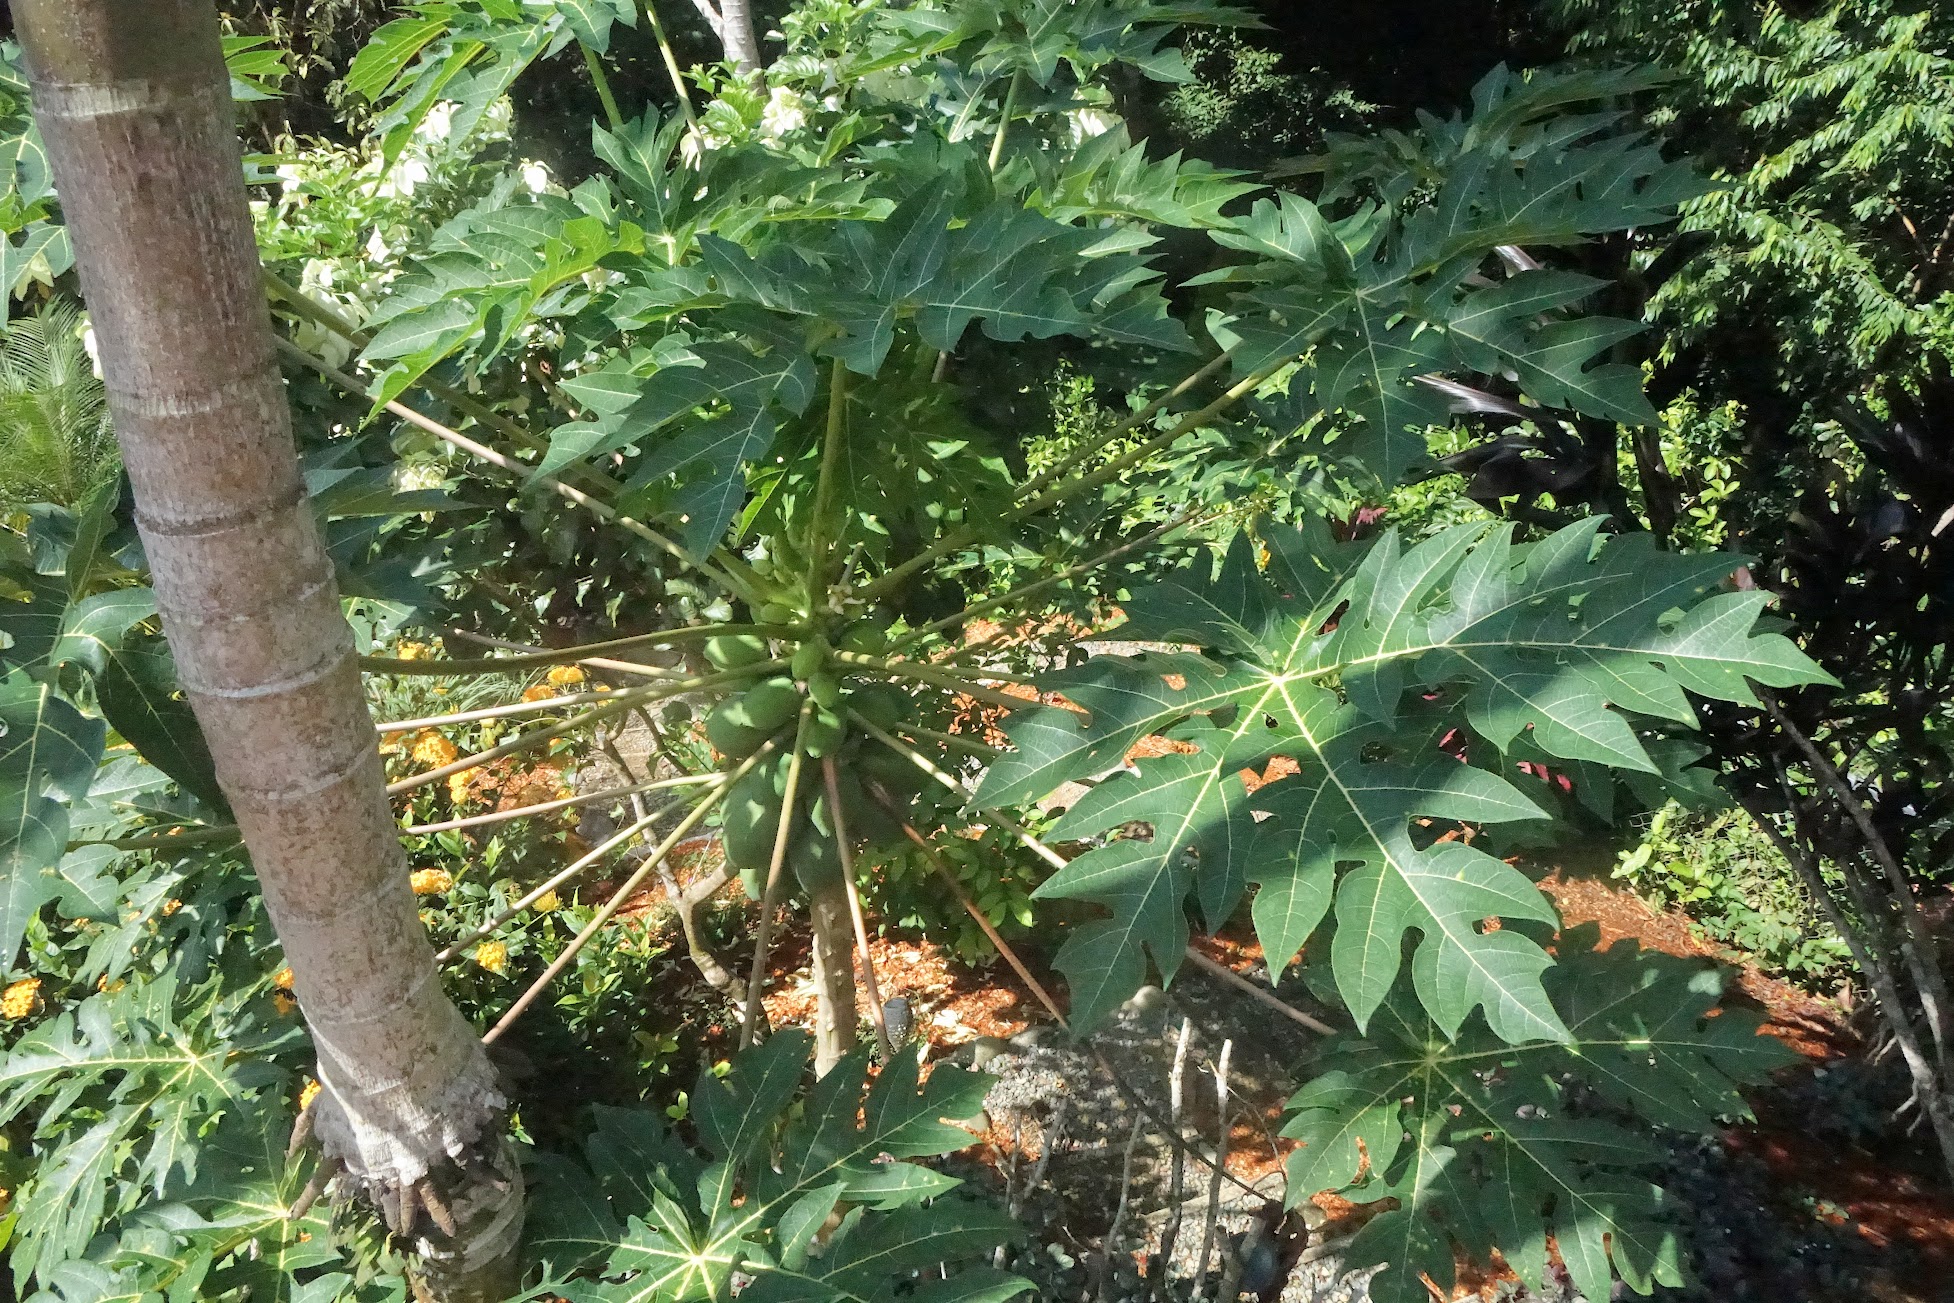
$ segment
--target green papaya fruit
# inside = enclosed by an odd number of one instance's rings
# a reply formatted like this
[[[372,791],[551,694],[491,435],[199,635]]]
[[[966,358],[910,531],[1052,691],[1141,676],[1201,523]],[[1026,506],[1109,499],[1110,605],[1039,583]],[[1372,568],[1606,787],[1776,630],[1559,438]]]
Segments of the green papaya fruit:
[[[877,655],[886,649],[888,642],[887,632],[878,621],[868,619],[854,621],[842,633],[837,645],[843,650],[860,654]]]
[[[908,696],[892,683],[876,682],[863,685],[852,690],[846,699],[846,704],[869,722],[884,730],[894,729],[904,718],[908,703]]]
[[[911,761],[885,747],[876,747],[865,752],[859,763],[863,778],[874,780],[893,797],[905,801],[934,781]]]
[[[819,706],[831,710],[835,709],[841,700],[841,681],[835,674],[822,669],[806,679],[809,697]]]
[[[710,664],[722,670],[736,669],[768,659],[767,641],[755,634],[717,635],[707,640],[703,649],[705,657]]]
[[[884,847],[904,840],[901,828],[879,801],[874,799],[862,782],[860,772],[852,765],[837,767],[836,786],[840,796],[842,813],[851,845],[858,847]]]
[[[764,767],[771,788],[777,797],[784,798],[788,776],[791,770],[792,757],[790,752],[783,750],[770,765]],[[806,768],[804,763],[802,778],[803,786],[807,780]]]
[[[784,677],[774,677],[752,686],[730,703],[736,707],[732,718],[768,736],[791,721],[801,705],[802,699],[794,680]]]
[[[760,622],[768,624],[791,624],[796,618],[798,613],[785,603],[777,601],[770,601],[761,603],[755,610],[755,615]]]
[[[725,799],[722,821],[722,842],[728,863],[741,870],[757,867],[763,870],[769,864],[782,808],[780,798],[774,791],[766,767],[756,766],[732,785]]]
[[[739,871],[739,879],[742,889],[750,900],[759,901],[763,898],[764,886],[760,869],[756,866],[750,866]]]
[[[796,680],[807,680],[819,672],[827,662],[829,650],[825,643],[817,637],[804,642],[796,649],[790,664],[791,673]]]
[[[803,888],[811,893],[833,885],[840,877],[842,872],[839,845],[831,830],[824,832],[817,828],[813,819],[800,824],[789,851],[789,862]]]
[[[706,722],[706,734],[711,745],[724,756],[736,759],[743,759],[753,754],[767,739],[773,730],[761,730],[752,725],[741,708],[741,703],[737,698],[719,703],[708,716]]]
[[[841,719],[830,710],[817,708],[809,722],[803,738],[807,755],[817,760],[835,753],[845,739],[845,728]]]

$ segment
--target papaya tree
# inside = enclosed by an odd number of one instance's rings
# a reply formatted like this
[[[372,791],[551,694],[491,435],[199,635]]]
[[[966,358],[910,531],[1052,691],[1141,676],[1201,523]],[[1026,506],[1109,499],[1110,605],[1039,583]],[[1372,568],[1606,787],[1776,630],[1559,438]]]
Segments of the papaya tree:
[[[180,679],[255,867],[305,1007],[323,1087],[306,1116],[326,1152],[384,1211],[397,1234],[420,1233],[430,1293],[446,1299],[489,1299],[508,1293],[522,1205],[521,1177],[506,1148],[501,1091],[477,1037],[439,987],[405,874],[350,634],[300,475],[259,277],[214,10],[199,3],[103,3],[20,5],[14,11],[31,65],[35,108],[77,255],[156,599]]]
[[[1538,537],[1469,522],[1422,537],[1331,528],[1428,465],[1431,435],[1477,404],[1647,422],[1638,373],[1608,355],[1636,327],[1586,310],[1601,283],[1554,267],[1558,250],[1667,221],[1701,183],[1607,106],[1642,82],[1629,73],[1489,74],[1468,111],[1388,141],[1340,142],[1306,194],[1144,149],[1112,111],[1114,73],[1180,78],[1179,29],[1253,21],[1208,0],[1010,0],[981,4],[809,0],[789,14],[764,93],[735,77],[696,113],[614,102],[591,130],[588,175],[569,189],[514,163],[402,249],[387,242],[357,290],[326,292],[301,251],[269,269],[293,393],[333,385],[365,409],[300,431],[311,453],[390,461],[402,442],[473,495],[433,526],[346,536],[333,553],[351,586],[406,558],[449,577],[409,596],[425,624],[489,640],[491,655],[363,657],[374,680],[519,675],[573,662],[616,676],[610,690],[494,708],[543,721],[395,784],[408,792],[659,709],[691,710],[710,762],[685,777],[673,824],[485,1032],[506,1036],[694,829],[716,827],[727,868],[761,904],[743,990],[746,1051],[692,1094],[686,1128],[604,1111],[582,1156],[540,1155],[528,1253],[544,1288],[640,1299],[753,1297],[894,1297],[1002,1228],[948,1203],[940,1176],[877,1161],[946,1151],[981,1086],[943,1066],[922,1086],[885,1030],[873,1087],[855,1008],[854,959],[878,1014],[861,893],[868,858],[979,826],[1008,830],[1053,870],[1040,895],[1079,902],[1057,959],[1081,1033],[1152,977],[1175,978],[1192,934],[1246,908],[1276,969],[1303,951],[1313,988],[1350,1026],[1295,1098],[1290,1199],[1341,1187],[1399,1200],[1360,1246],[1392,1303],[1449,1278],[1454,1243],[1541,1282],[1555,1253],[1590,1297],[1678,1278],[1678,1247],[1638,1124],[1706,1129],[1777,1056],[1749,1019],[1713,1011],[1715,983],[1562,933],[1550,901],[1485,843],[1571,813],[1525,774],[1550,767],[1594,817],[1689,781],[1696,705],[1823,677],[1726,579],[1738,558],[1671,555],[1597,520]],[[384,26],[347,74],[383,173],[417,140],[464,152],[535,62],[579,48],[599,69],[631,6],[440,0]],[[815,941],[818,1079],[795,1117],[804,1042],[767,1026],[762,997],[778,913],[799,903]],[[601,639],[535,651],[543,602],[487,569],[544,552],[589,560],[562,588],[613,624]],[[1028,654],[1010,633],[1061,610],[1103,621],[1112,600],[1133,655]],[[487,942],[633,839],[645,817],[466,938]],[[1009,1298],[1025,1285],[977,1267],[923,1286],[946,1297]],[[1093,387],[1070,418],[1037,397],[1057,358]],[[1027,808],[1066,783],[1081,790],[1052,832],[1070,856],[1035,835]],[[88,783],[37,781],[37,811]]]
[[[847,964],[862,857],[968,820],[1022,829],[1021,807],[1072,781],[1091,787],[1053,831],[1098,847],[1070,860],[1025,833],[1057,871],[1040,892],[1103,906],[1060,950],[1075,1028],[1086,1029],[1153,975],[1172,979],[1190,937],[1189,906],[1216,928],[1247,898],[1269,955],[1327,954],[1330,994],[1363,1031],[1388,1007],[1422,1038],[1581,1049],[1580,991],[1552,979],[1553,906],[1515,868],[1439,827],[1538,823],[1554,814],[1520,775],[1550,765],[1594,814],[1688,780],[1695,699],[1752,701],[1750,682],[1789,686],[1821,675],[1788,641],[1757,628],[1763,597],[1720,590],[1739,558],[1669,555],[1591,522],[1534,540],[1468,524],[1422,540],[1339,541],[1321,519],[1335,504],[1427,465],[1428,431],[1488,401],[1639,424],[1653,420],[1636,371],[1606,357],[1636,326],[1583,312],[1600,282],[1550,266],[1554,249],[1668,220],[1701,182],[1611,112],[1562,115],[1640,86],[1637,74],[1489,75],[1465,115],[1393,144],[1343,141],[1319,166],[1315,199],[1178,159],[1152,160],[1107,118],[1109,67],[1175,77],[1174,26],[1247,20],[1213,4],[1024,3],[991,6],[808,4],[791,17],[766,104],[731,88],[693,124],[654,113],[592,125],[597,174],[566,193],[500,190],[453,218],[356,323],[289,292],[280,307],[359,346],[376,415],[419,390],[468,434],[421,414],[453,448],[500,440],[503,473],[631,533],[627,546],[717,592],[694,623],[536,656],[368,662],[381,674],[483,674],[652,647],[697,651],[691,670],[640,667],[643,682],[580,720],[705,692],[704,734],[725,766],[696,800],[761,910],[745,1018],[755,1032],[775,908],[798,896],[814,930],[823,1065],[839,1061],[857,1031]],[[1168,650],[1043,674],[966,631],[1034,614],[1176,528],[1233,543],[1132,596],[1120,636]],[[1055,449],[979,415],[977,398],[1019,359],[1059,350],[1125,396],[1087,435]],[[1590,1287],[1616,1269],[1636,1288],[1675,1276],[1675,1255],[1648,1202],[1582,1199],[1556,1236],[1603,1247],[1581,1270]],[[366,79],[382,121],[408,122],[448,46]],[[1144,253],[1170,231],[1209,242],[1206,270],[1175,283]],[[1181,477],[1178,514],[1138,513],[1135,481],[1164,466]],[[449,398],[462,386],[525,395],[526,419],[484,418]],[[1583,1164],[1572,1130],[1515,1152],[1551,1173]],[[1002,755],[951,721],[977,707],[1007,713]],[[1305,1168],[1323,1184],[1357,1180],[1356,1163]],[[1763,1047],[1725,1063],[1741,1079],[1771,1059]],[[1146,737],[1166,737],[1170,755],[1127,762]],[[992,578],[1030,556],[1029,581],[1015,589]]]

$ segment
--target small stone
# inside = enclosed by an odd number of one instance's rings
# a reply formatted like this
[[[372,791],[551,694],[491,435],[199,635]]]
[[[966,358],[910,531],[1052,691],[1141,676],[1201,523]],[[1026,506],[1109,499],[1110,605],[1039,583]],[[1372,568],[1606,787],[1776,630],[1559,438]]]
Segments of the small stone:
[[[1048,1044],[1053,1037],[1056,1030],[1052,1025],[1038,1025],[1027,1028],[1009,1038],[1009,1044],[1019,1049],[1036,1049]]]
[[[1153,1013],[1165,1007],[1166,996],[1160,987],[1149,984],[1141,987],[1122,1005],[1122,1011],[1134,1015],[1143,1015]]]
[[[970,1063],[975,1070],[984,1070],[989,1063],[1001,1054],[1008,1054],[1012,1048],[1012,1043],[1001,1038],[993,1036],[982,1036],[970,1045]]]

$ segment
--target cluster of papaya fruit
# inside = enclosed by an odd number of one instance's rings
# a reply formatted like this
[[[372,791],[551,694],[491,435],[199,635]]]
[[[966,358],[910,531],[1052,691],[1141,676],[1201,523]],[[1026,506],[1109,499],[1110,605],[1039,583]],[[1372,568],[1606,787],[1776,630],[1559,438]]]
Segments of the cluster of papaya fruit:
[[[834,658],[837,650],[871,657],[885,649],[887,637],[879,625],[865,620],[849,625],[832,644],[818,634],[796,645],[789,654],[789,672],[760,679],[719,703],[705,719],[706,738],[728,761],[746,760],[772,741],[775,749],[732,784],[722,805],[723,850],[750,897],[760,898],[783,818],[789,820],[786,862],[803,891],[813,893],[838,882],[842,871],[841,836],[846,835],[852,852],[901,840],[903,821],[929,779],[914,763],[863,732],[856,720],[892,732],[915,720],[914,699],[895,683],[868,677]],[[704,656],[715,668],[731,672],[781,658],[758,634],[716,636],[704,645]],[[786,792],[796,741],[805,758],[792,811],[787,809]],[[841,805],[839,821],[831,807],[821,761],[833,759]]]

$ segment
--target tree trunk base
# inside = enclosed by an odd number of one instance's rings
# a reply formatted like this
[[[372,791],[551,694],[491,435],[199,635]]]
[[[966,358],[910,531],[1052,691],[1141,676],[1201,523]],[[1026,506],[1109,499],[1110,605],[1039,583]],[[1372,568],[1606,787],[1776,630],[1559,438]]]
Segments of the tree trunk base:
[[[461,1161],[445,1164],[416,1187],[393,1195],[403,1208],[417,1258],[411,1280],[415,1296],[426,1303],[496,1303],[516,1293],[520,1283],[519,1251],[523,1224],[524,1188],[515,1146],[499,1133],[493,1141]]]

